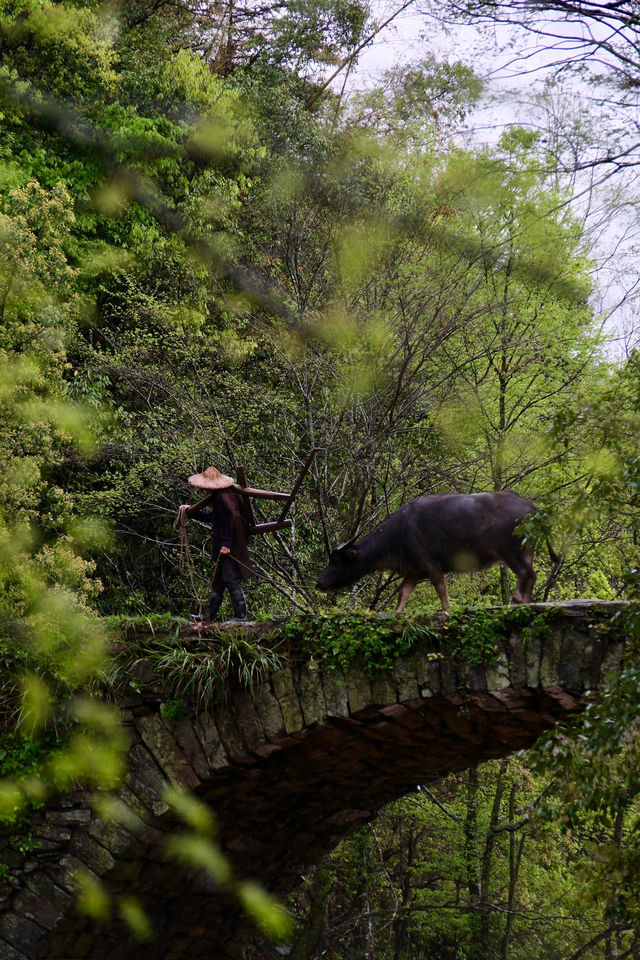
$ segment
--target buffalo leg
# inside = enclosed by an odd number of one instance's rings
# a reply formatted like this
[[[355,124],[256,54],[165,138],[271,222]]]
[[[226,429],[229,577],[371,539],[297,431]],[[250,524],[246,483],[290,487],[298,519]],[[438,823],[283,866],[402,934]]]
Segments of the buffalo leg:
[[[441,574],[440,577],[432,578],[432,582],[440,600],[442,611],[448,615],[450,610],[450,605],[445,577]]]
[[[517,582],[513,597],[514,602],[519,603],[530,603],[533,588],[537,577],[532,564],[534,553],[534,549],[530,547],[522,550],[516,562],[507,562],[510,567],[516,575]]]
[[[410,596],[414,589],[418,581],[407,578],[402,583],[399,590],[399,598],[398,605],[395,612],[398,614],[403,612]]]

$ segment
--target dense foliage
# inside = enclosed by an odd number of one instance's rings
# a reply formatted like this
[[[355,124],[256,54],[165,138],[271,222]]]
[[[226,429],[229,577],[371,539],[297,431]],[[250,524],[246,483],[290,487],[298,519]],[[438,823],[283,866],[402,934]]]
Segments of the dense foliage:
[[[609,360],[592,305],[599,291],[583,217],[573,216],[564,168],[547,140],[528,128],[508,128],[490,148],[465,146],[455,133],[483,92],[481,82],[467,65],[429,57],[352,99],[319,82],[323,66],[346,66],[374,25],[367,5],[357,0],[307,0],[294,4],[99,3],[95,0],[0,0],[0,447],[4,468],[0,477],[0,721],[3,733],[0,819],[10,819],[78,780],[108,790],[122,773],[124,747],[112,714],[91,695],[97,677],[116,669],[107,657],[104,615],[188,614],[207,591],[210,574],[207,530],[191,524],[191,570],[181,569],[174,515],[189,493],[186,476],[211,464],[268,489],[290,489],[310,448],[321,447],[295,505],[293,529],[254,540],[257,569],[249,604],[259,616],[310,611],[323,616],[318,648],[334,649],[332,603],[313,589],[316,573],[334,542],[370,528],[407,498],[428,492],[515,488],[542,508],[527,537],[551,537],[563,561],[553,566],[540,549],[535,599],[637,596],[640,398],[637,349],[618,365]],[[637,832],[634,737],[636,675],[628,674],[609,712],[590,717],[593,750],[582,755],[567,739],[550,745],[534,775],[525,757],[475,770],[404,800],[319,868],[295,907],[307,920],[294,943],[295,956],[501,958],[635,955]],[[508,596],[507,573],[496,568],[452,583],[453,607],[488,606]],[[396,584],[380,574],[358,583],[339,607],[389,610]],[[195,689],[210,689],[210,663],[167,649],[165,670],[187,672]],[[217,866],[207,815],[183,798],[172,798]],[[389,659],[366,616],[353,621],[372,670]],[[492,647],[490,614],[466,637],[478,657]],[[421,585],[410,603],[423,614],[438,606],[431,586]],[[569,798],[561,769],[550,757],[573,763]],[[244,650],[248,673],[263,667],[260,657]],[[105,914],[98,891],[84,897]],[[612,791],[591,789],[609,775]],[[274,515],[256,503],[259,519]]]

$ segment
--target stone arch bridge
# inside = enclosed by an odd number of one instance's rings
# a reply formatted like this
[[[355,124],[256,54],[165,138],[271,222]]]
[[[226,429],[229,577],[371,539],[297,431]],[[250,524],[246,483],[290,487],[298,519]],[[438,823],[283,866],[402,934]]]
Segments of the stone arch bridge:
[[[341,675],[291,650],[288,663],[251,691],[237,687],[204,711],[195,704],[180,720],[170,721],[160,708],[171,692],[147,686],[145,694],[122,696],[122,718],[130,733],[130,769],[120,795],[129,812],[127,826],[104,824],[92,813],[90,796],[79,792],[35,813],[30,829],[36,850],[19,851],[7,831],[1,842],[0,860],[9,866],[9,877],[0,880],[0,960],[29,960],[33,958],[166,960],[237,957],[244,935],[238,914],[201,873],[177,867],[163,856],[163,842],[176,825],[162,795],[166,782],[189,787],[212,806],[218,818],[222,845],[239,875],[255,878],[281,897],[350,830],[370,819],[382,805],[446,774],[532,745],[540,733],[583,707],[588,697],[623,660],[626,639],[624,604],[578,601],[558,606],[532,605],[545,630],[512,633],[501,640],[497,665],[470,667],[421,642],[391,669],[370,679],[360,667]],[[110,892],[137,894],[155,927],[155,940],[137,944],[119,921],[103,929],[75,913],[71,875],[81,865],[101,878]]]

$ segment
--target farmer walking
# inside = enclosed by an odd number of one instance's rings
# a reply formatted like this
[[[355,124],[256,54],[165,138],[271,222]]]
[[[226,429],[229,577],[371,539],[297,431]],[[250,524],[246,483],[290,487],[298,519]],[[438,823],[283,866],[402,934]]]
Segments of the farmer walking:
[[[188,482],[193,486],[209,492],[206,500],[194,505],[182,504],[179,508],[178,518],[182,523],[188,517],[212,523],[214,571],[209,598],[201,614],[192,615],[192,619],[203,622],[214,622],[222,602],[225,588],[229,592],[234,612],[234,621],[247,621],[247,607],[242,582],[255,575],[247,547],[249,525],[240,494],[234,489],[235,483],[231,477],[221,474],[215,467],[209,467],[202,472],[189,477]]]

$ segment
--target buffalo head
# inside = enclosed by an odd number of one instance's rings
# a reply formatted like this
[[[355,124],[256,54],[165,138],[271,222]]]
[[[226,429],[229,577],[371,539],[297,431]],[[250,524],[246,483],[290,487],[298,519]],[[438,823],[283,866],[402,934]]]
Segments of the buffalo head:
[[[362,572],[358,563],[359,556],[358,549],[355,545],[356,536],[331,551],[328,565],[321,571],[316,585],[317,589],[324,592],[337,590],[350,585],[358,579]]]

